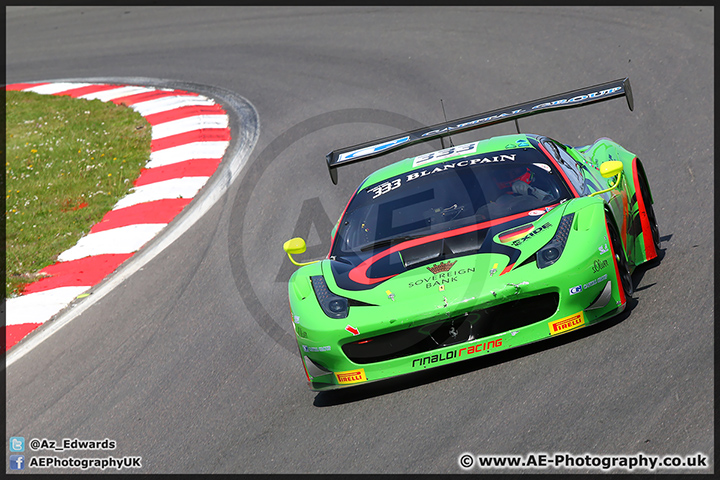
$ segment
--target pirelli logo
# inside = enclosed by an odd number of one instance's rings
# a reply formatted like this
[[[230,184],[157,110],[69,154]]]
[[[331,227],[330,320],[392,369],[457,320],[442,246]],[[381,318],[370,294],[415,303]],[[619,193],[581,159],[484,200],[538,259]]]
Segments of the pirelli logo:
[[[549,322],[550,335],[554,335],[564,333],[571,330],[581,327],[585,325],[584,320],[584,314],[582,310],[580,312],[564,318],[557,320]]]
[[[335,375],[339,384],[350,384],[362,382],[367,381],[367,379],[363,368],[342,372],[336,372]]]

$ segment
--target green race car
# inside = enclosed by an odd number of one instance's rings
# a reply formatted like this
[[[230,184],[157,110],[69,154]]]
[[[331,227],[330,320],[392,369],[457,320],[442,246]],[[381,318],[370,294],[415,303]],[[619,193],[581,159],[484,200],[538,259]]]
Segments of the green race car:
[[[639,265],[659,257],[660,239],[647,177],[637,156],[606,137],[584,147],[570,147],[545,136],[517,133],[453,146],[396,162],[369,175],[355,191],[332,232],[331,250],[323,261],[299,263],[292,257],[305,251],[305,241],[296,237],[283,245],[292,263],[301,266],[291,277],[288,290],[292,322],[310,389],[323,390],[356,385],[477,357],[548,338],[605,320],[623,311],[633,290],[631,273]],[[427,127],[331,152],[326,156],[332,181],[337,184],[337,168],[422,142],[506,121],[552,110],[575,107],[625,96],[632,111],[633,102],[628,78]]]

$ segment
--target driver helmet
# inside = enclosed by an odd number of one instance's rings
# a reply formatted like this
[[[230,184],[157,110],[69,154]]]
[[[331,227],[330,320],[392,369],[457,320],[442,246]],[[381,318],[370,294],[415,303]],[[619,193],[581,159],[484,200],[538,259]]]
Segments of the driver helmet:
[[[527,166],[521,165],[511,165],[509,166],[504,166],[498,173],[496,177],[496,182],[501,189],[511,188],[513,184],[518,181],[521,181],[530,185],[534,178],[534,173]]]

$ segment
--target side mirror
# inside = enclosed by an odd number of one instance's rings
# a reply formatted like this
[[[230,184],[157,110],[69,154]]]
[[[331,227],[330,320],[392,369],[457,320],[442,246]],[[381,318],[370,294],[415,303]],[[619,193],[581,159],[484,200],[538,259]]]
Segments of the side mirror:
[[[283,246],[284,251],[289,254],[300,254],[306,252],[306,244],[303,238],[297,237],[292,239],[285,242]]]
[[[608,188],[590,194],[589,196],[593,196],[608,192],[618,187],[621,179],[621,174],[623,170],[623,166],[622,162],[618,161],[608,161],[600,164],[600,172],[603,178],[611,178],[617,176],[615,183]]]
[[[293,254],[300,254],[306,252],[306,244],[303,238],[297,237],[287,241],[283,244],[283,248],[292,263],[297,266],[303,266],[318,262],[314,261],[302,263],[296,262],[292,257]]]
[[[608,161],[603,163],[602,163],[600,167],[600,171],[601,175],[605,178],[610,178],[615,176],[619,174],[623,171],[623,166],[622,162],[618,161]]]

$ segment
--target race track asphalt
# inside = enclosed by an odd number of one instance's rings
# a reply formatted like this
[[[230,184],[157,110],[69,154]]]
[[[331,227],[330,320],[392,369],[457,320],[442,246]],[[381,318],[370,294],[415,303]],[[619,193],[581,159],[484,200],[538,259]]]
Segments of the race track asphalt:
[[[442,8],[358,7],[7,7],[6,12],[6,83],[89,78],[144,78],[201,85],[237,93],[251,102],[258,112],[260,134],[246,164],[221,198],[192,227],[104,297],[6,369],[6,434],[31,439],[111,439],[118,442],[113,457],[142,456],[142,473],[462,473],[459,455],[558,453],[606,455],[707,455],[714,472],[714,7],[446,7]],[[308,241],[307,260],[327,253],[329,231],[358,182],[388,160],[380,158],[339,170],[339,185],[332,185],[324,162],[327,151],[443,120],[440,98],[449,118],[457,118],[627,76],[631,79],[636,107],[631,113],[621,100],[520,120],[520,129],[579,146],[609,136],[643,159],[654,197],[662,242],[662,263],[635,273],[636,290],[630,311],[611,321],[538,344],[391,381],[317,395],[308,389],[291,330],[285,282],[293,270],[281,248],[284,241],[301,233]],[[515,131],[510,123],[458,136],[456,143]],[[109,452],[66,452],[53,455],[105,457]],[[427,151],[421,145],[402,151],[406,157]],[[603,470],[584,467],[573,471],[599,473]]]

